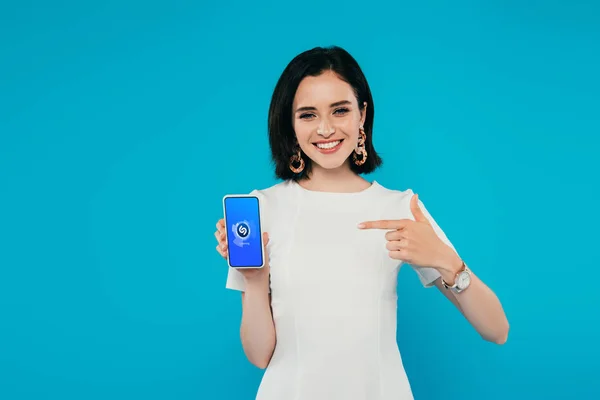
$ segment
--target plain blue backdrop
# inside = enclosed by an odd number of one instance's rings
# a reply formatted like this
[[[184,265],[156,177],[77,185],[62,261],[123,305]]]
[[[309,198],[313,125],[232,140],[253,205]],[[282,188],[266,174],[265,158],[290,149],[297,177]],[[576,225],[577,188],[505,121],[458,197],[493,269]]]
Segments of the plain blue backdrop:
[[[585,1],[325,2],[225,2],[58,1],[2,2],[0,15],[0,400],[42,399],[253,399],[263,372],[246,362],[239,339],[240,294],[225,289],[226,264],[215,251],[214,227],[222,212],[221,197],[228,193],[244,193],[276,183],[270,163],[265,123],[271,92],[285,65],[298,53],[318,45],[340,44],[356,57],[369,79],[375,100],[374,142],[386,166],[369,177],[395,189],[414,189],[474,271],[500,296],[512,326],[507,345],[487,344],[435,289],[423,289],[409,267],[399,274],[398,341],[416,399],[598,399],[600,369],[598,263],[600,94],[600,6]]]

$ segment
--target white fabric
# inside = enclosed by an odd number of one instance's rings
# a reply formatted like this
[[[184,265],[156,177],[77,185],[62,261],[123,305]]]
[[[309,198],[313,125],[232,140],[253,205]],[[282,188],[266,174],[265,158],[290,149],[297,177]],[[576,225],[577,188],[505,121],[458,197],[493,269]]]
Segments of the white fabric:
[[[389,257],[385,237],[386,230],[359,230],[356,224],[369,220],[414,218],[410,210],[412,190],[396,191],[387,189],[376,182],[360,193],[332,193],[309,191],[291,180],[252,193],[260,197],[263,228],[271,236],[267,251],[270,255],[272,308],[277,338],[276,348],[263,377],[256,400],[408,400],[413,398],[396,341],[397,312],[397,274],[402,263]],[[424,287],[430,287],[440,275],[435,269],[413,267]],[[237,270],[229,268],[226,288],[244,291],[244,278]],[[442,240],[454,248],[421,202],[420,206]]]

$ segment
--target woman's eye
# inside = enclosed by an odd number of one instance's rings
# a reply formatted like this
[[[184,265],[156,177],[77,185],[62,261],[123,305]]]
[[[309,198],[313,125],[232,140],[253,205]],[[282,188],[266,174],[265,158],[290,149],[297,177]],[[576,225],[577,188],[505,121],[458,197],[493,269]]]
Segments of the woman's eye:
[[[342,108],[335,110],[334,114],[339,115],[343,115],[350,111],[349,110],[348,108]]]
[[[302,119],[308,119],[314,116],[314,114],[308,113],[303,113],[305,114],[301,114],[299,118]]]

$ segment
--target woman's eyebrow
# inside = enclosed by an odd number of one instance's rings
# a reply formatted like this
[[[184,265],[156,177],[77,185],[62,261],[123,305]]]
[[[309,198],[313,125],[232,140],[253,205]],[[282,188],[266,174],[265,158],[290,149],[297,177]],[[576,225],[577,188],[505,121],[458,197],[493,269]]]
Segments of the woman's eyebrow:
[[[330,108],[333,108],[342,105],[349,105],[352,103],[351,102],[347,100],[343,100],[341,101],[335,102],[331,104],[330,103]],[[316,109],[315,107],[311,106],[302,106],[304,107],[300,107],[294,112],[309,111],[315,111]]]

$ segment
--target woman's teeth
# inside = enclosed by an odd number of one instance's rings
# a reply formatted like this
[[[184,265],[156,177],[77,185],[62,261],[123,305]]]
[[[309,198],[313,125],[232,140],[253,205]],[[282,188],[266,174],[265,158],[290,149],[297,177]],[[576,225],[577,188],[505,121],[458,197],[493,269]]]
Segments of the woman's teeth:
[[[330,149],[338,145],[341,141],[339,139],[338,141],[323,143],[318,143],[315,145],[319,148],[324,149]]]

